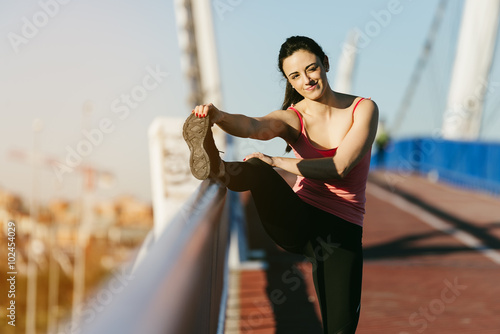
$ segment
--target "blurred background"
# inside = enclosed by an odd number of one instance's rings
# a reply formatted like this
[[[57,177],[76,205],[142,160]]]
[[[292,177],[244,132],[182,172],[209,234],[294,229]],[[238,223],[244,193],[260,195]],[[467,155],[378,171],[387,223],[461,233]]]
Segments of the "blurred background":
[[[67,315],[75,298],[74,286],[86,286],[88,292],[104,277],[132,256],[153,225],[152,197],[148,139],[148,128],[156,117],[187,117],[193,106],[190,88],[184,74],[175,5],[172,0],[89,0],[85,1],[25,0],[24,2],[0,1],[0,114],[0,205],[4,227],[9,219],[18,225],[16,244],[18,271],[26,273],[30,265],[38,268],[37,327],[41,333]],[[352,94],[371,98],[378,104],[384,132],[394,141],[416,138],[441,138],[465,0],[444,1],[431,0],[283,1],[243,0],[235,1],[217,0],[211,2],[222,98],[219,107],[227,112],[261,116],[280,108],[286,83],[276,65],[279,47],[290,35],[304,35],[313,38],[323,47],[333,67],[328,76],[332,84],[337,81],[343,54],[354,54],[349,89]],[[494,143],[500,142],[500,62],[497,50],[500,34],[490,43],[493,61],[479,88],[484,103],[478,132],[471,141]],[[237,160],[256,150],[271,155],[284,155],[285,144],[278,140],[267,142],[237,140],[234,156]],[[21,273],[18,277],[18,330],[24,331],[27,277]],[[25,233],[34,228],[40,230],[33,265],[28,262]],[[76,283],[72,278],[86,268],[84,283]],[[79,252],[73,247],[80,242],[92,245]],[[61,271],[50,279],[48,273],[51,266]],[[95,228],[90,236],[84,221],[90,221]],[[357,44],[346,46],[352,35],[357,36]],[[5,318],[3,301],[0,315]],[[5,236],[0,245],[6,249]]]

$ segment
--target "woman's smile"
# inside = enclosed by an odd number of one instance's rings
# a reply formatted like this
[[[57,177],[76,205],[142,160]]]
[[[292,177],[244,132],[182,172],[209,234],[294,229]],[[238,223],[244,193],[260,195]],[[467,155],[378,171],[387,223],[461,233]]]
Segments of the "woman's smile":
[[[305,90],[310,91],[314,90],[317,86],[317,83],[315,83],[315,84],[306,88],[305,89]]]

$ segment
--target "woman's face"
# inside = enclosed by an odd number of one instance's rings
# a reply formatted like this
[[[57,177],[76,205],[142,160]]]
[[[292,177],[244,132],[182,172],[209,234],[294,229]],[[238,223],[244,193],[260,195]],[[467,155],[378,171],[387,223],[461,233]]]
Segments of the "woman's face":
[[[326,75],[328,64],[328,60],[325,56],[325,67],[319,58],[314,54],[305,50],[299,50],[283,60],[283,70],[289,82],[296,91],[305,98],[316,100],[322,97],[328,86],[328,83]]]

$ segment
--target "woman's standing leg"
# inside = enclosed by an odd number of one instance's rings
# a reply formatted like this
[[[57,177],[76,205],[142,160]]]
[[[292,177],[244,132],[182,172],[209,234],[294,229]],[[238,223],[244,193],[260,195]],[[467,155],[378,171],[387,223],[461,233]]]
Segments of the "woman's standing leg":
[[[315,220],[311,233],[311,238],[305,248],[305,254],[313,264],[313,277],[323,320],[324,333],[349,334],[355,332],[359,318],[361,294],[362,272],[362,266],[363,262],[361,241],[362,233],[361,227],[314,208],[313,213]]]
[[[269,165],[256,157],[245,162],[225,162],[226,174],[220,181],[233,191],[251,191],[261,221],[266,231],[277,244],[288,251],[306,255],[313,264],[313,278],[321,309],[325,333],[349,334],[355,332],[359,318],[362,272],[362,228],[303,202],[280,175]]]

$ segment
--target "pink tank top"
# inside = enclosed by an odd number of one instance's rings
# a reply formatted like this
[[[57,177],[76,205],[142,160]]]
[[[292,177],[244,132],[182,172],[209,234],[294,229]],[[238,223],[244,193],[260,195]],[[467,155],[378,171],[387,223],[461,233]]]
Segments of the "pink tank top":
[[[321,180],[306,178],[298,175],[293,189],[303,201],[320,209],[335,215],[343,219],[358,225],[362,226],[365,210],[365,191],[370,162],[371,151],[370,149],[354,168],[342,179]],[[307,136],[301,114],[293,107],[288,108],[294,110],[300,119],[301,125],[301,133],[297,141],[291,146],[296,157],[300,159],[311,159],[327,157],[332,157],[335,155],[337,148],[325,150],[316,148],[312,145]],[[353,122],[354,120],[354,113],[358,105],[364,98],[362,98],[356,104],[353,110]]]

